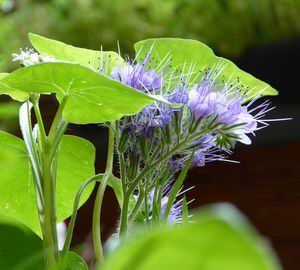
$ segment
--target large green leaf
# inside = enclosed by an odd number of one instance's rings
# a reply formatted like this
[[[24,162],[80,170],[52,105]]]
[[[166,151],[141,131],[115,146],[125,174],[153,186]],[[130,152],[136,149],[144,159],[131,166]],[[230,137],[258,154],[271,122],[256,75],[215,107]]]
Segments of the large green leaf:
[[[15,270],[32,270],[30,269],[39,270],[44,270],[44,266],[42,248],[42,240],[35,234],[24,225],[6,217],[0,215],[0,269]]]
[[[260,238],[233,207],[226,205],[221,205],[213,207],[198,214],[193,222],[171,228],[170,227],[158,228],[152,231],[148,234],[143,234],[138,237],[133,237],[132,241],[125,242],[114,252],[108,258],[102,270],[114,269],[115,270],[150,270],[154,269],[159,270],[169,269],[202,270],[278,270],[280,267],[276,259],[265,242]]]
[[[140,92],[121,83],[99,74],[86,67],[77,64],[65,63],[43,63],[16,70],[9,75],[0,80],[0,93],[8,94],[15,99],[22,100],[25,92],[27,96],[31,93],[56,93],[59,99],[66,97],[67,101],[63,113],[64,121],[80,124],[93,123],[97,123],[119,119],[124,115],[132,115],[137,113],[145,106],[151,103],[155,100],[161,101],[165,101],[163,98],[150,96]]]
[[[81,48],[75,47],[52,39],[46,38],[29,32],[29,38],[32,44],[37,51],[42,55],[51,56],[58,60],[62,61],[73,62],[81,64],[85,66],[91,67],[96,70],[103,68],[106,75],[110,73],[115,66],[122,66],[125,62],[119,54],[115,52],[111,51],[103,51],[99,50],[97,51]]]
[[[31,167],[24,141],[8,133],[0,132],[0,189],[1,193],[0,200],[0,214],[11,217],[21,222],[38,234],[41,235],[36,206],[35,194],[32,177]],[[73,202],[77,191],[84,181],[94,175],[94,167],[95,149],[91,143],[78,137],[72,136],[63,136],[59,151],[58,160],[57,189],[57,223],[68,217],[72,212]],[[94,186],[90,185],[85,191],[81,199],[80,206],[87,200]]]
[[[0,79],[1,79],[7,76],[9,73],[0,73]]]
[[[160,65],[162,60],[166,64],[167,60],[170,59],[170,72],[173,70],[182,70],[186,73],[190,72],[191,64],[193,68],[194,73],[191,77],[191,79],[196,77],[199,71],[215,67],[220,64],[224,68],[220,73],[219,78],[226,81],[230,79],[229,85],[234,80],[238,79],[240,82],[239,86],[249,87],[248,97],[253,98],[254,94],[269,95],[278,95],[277,91],[266,83],[256,78],[250,74],[240,69],[232,62],[226,59],[219,57],[217,57],[211,49],[203,43],[193,40],[170,38],[160,38],[158,39],[149,39],[138,42],[135,44],[135,48],[139,55],[144,56],[150,51],[152,55],[150,56],[155,58],[151,61],[152,68]]]

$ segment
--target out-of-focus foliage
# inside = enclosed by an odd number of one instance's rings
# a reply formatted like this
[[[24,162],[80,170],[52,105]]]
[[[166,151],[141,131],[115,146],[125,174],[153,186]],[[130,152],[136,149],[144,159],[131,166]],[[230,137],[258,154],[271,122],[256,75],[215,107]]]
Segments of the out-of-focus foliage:
[[[238,0],[138,0],[126,1],[118,0],[0,0],[0,70],[9,71],[17,67],[10,62],[10,54],[29,44],[24,44],[24,40],[27,40],[27,33],[30,31],[50,37],[78,46],[94,49],[100,49],[101,43],[105,50],[115,50],[119,39],[122,51],[132,53],[132,43],[139,40],[154,37],[172,37],[193,38],[205,43],[224,56],[235,56],[243,52],[247,47],[273,41],[281,38],[290,37],[300,33],[300,0],[261,0],[257,1],[247,0],[242,1]]]

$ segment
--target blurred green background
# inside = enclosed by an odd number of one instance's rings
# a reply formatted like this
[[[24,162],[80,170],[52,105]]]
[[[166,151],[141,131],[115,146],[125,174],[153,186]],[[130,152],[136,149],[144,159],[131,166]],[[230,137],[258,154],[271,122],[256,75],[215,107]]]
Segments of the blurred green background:
[[[117,0],[18,0],[0,0],[0,71],[10,71],[17,66],[11,62],[10,54],[17,51],[22,47],[29,46],[27,36],[29,31],[79,46],[95,49],[99,49],[102,44],[105,50],[117,49],[117,43],[119,39],[123,53],[132,53],[133,43],[139,40],[154,37],[176,37],[197,39],[212,47],[216,52],[226,57],[236,57],[244,52],[247,48],[294,36],[300,33],[300,0],[163,0],[133,0],[129,1]]]

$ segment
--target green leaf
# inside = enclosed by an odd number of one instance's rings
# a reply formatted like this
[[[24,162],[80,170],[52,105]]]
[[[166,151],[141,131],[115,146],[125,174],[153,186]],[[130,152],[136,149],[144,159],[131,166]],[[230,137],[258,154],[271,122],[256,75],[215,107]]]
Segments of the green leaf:
[[[77,254],[73,252],[68,252],[67,261],[66,269],[64,270],[88,270],[88,267],[85,261]]]
[[[276,90],[266,83],[256,78],[250,74],[238,68],[233,62],[221,57],[217,57],[211,49],[203,43],[193,40],[170,38],[159,38],[157,39],[149,39],[137,42],[135,45],[135,49],[139,55],[143,56],[151,50],[151,55],[155,60],[150,63],[153,68],[159,65],[163,60],[166,65],[167,60],[172,58],[170,72],[173,70],[182,70],[186,73],[188,73],[191,65],[195,66],[192,71],[196,72],[191,76],[191,80],[196,77],[199,71],[216,66],[221,64],[224,68],[220,73],[219,79],[230,80],[239,78],[240,82],[241,82],[239,86],[249,87],[248,98],[253,98],[256,94],[267,95],[277,95],[278,93]]]
[[[1,102],[0,105],[0,119],[17,119],[19,111],[20,105],[19,103],[15,102]]]
[[[36,206],[35,193],[32,176],[31,167],[24,141],[8,133],[0,132],[0,190],[2,195],[0,197],[0,214],[11,217],[26,225],[40,236],[41,234]],[[78,137],[72,136],[63,136],[59,151],[58,160],[57,189],[57,222],[64,220],[72,213],[72,205],[77,191],[84,181],[94,175],[94,167],[95,149],[91,143]],[[86,201],[93,189],[93,185],[90,185],[85,191],[81,199],[80,206]]]
[[[10,73],[0,73],[0,80],[8,75]]]
[[[235,208],[225,204],[221,204],[203,210],[196,215],[194,221],[190,223],[173,227],[164,227],[156,228],[148,234],[143,234],[138,237],[134,236],[130,241],[126,241],[113,253],[107,258],[106,262],[101,270],[106,270],[110,269],[119,270],[125,270],[129,269],[136,270],[168,269],[203,270],[230,270],[234,269],[253,270],[278,270],[280,267],[275,256],[271,251],[266,242],[262,240]]]
[[[7,89],[7,87],[1,85],[1,81],[0,83],[0,94],[4,94],[8,95],[13,99],[20,101],[23,101],[27,99],[28,98],[28,94],[22,91],[15,89]],[[8,76],[10,74],[8,73],[0,73],[0,81],[4,78]]]
[[[42,249],[42,240],[35,234],[25,226],[23,224],[19,223],[12,219],[6,217],[0,216],[0,269],[19,270],[44,270],[44,259]]]
[[[99,74],[86,67],[77,64],[65,63],[43,63],[19,69],[7,76],[0,81],[0,92],[7,94],[18,100],[24,98],[24,91],[26,99],[30,93],[40,93],[45,94],[52,93],[56,93],[60,101],[65,96],[67,99],[63,112],[64,121],[78,124],[97,123],[116,120],[120,118],[124,115],[133,115],[139,112],[145,106],[151,103],[155,100],[166,102],[162,97],[150,96],[107,77]],[[22,95],[18,95],[21,91]]]
[[[96,51],[83,48],[78,48],[52,39],[46,38],[29,32],[29,38],[32,44],[37,51],[42,55],[52,56],[54,58],[58,60],[78,63],[88,67],[92,67],[93,69],[98,70],[103,67],[105,71],[105,74],[110,74],[114,66],[122,66],[125,62],[119,54],[115,52],[111,51],[102,51],[100,50]]]
[[[13,219],[0,215],[0,269],[15,270],[44,270],[45,266],[43,248],[42,239],[25,226]],[[66,270],[88,270],[88,267],[86,263],[80,256],[75,253],[70,251],[67,256]]]

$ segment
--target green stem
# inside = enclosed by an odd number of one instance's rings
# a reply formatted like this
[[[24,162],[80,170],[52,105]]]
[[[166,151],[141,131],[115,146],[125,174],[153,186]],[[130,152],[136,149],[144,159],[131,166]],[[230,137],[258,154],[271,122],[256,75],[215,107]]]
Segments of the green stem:
[[[123,200],[121,212],[120,229],[120,234],[127,233],[128,219],[128,210],[129,206],[130,194],[128,195],[127,193],[123,193]]]
[[[41,113],[39,107],[38,100],[39,99],[35,100],[34,99],[33,106],[36,117],[37,122],[39,127],[39,129],[41,136],[42,141],[43,143],[46,138],[46,134],[42,118]]]
[[[139,188],[139,194],[138,199],[129,217],[129,222],[135,221],[134,220],[135,218],[140,209],[141,206],[144,198],[144,190],[141,188]]]
[[[42,159],[43,163],[43,176],[44,198],[44,210],[45,216],[43,224],[42,222],[43,232],[43,238],[44,248],[46,253],[47,263],[47,267],[52,270],[58,269],[58,257],[59,259],[58,250],[57,238],[56,221],[56,179],[57,163],[52,161],[55,158],[62,134],[64,133],[66,125],[63,125],[63,128],[59,128],[62,122],[62,113],[67,100],[67,96],[65,96],[62,101],[57,111],[50,129],[48,137],[45,136],[43,143]],[[37,120],[41,122],[41,117],[38,110],[37,116]]]
[[[141,172],[134,180],[132,184],[130,186],[127,191],[128,194],[131,194],[137,186],[138,184],[147,174],[149,172],[153,169],[158,166],[164,161],[168,158],[178,150],[186,143],[190,140],[196,138],[201,135],[211,131],[212,130],[204,130],[202,131],[188,136],[178,143],[172,148],[169,150],[163,155],[158,159],[147,165],[145,167]]]
[[[57,111],[52,124],[50,129],[49,134],[48,136],[50,140],[54,140],[54,137],[55,139],[57,129],[62,119],[62,113],[67,101],[68,97],[69,96],[64,96]]]
[[[114,132],[112,127],[110,127],[109,130],[109,134],[108,151],[106,167],[105,173],[103,178],[98,189],[94,206],[93,215],[92,231],[93,233],[93,241],[95,257],[97,263],[102,262],[103,258],[103,252],[101,240],[101,211],[103,199],[106,187],[109,179],[112,174],[113,165],[114,147]]]
[[[59,269],[61,270],[65,270],[66,264],[67,256],[70,246],[74,229],[77,213],[81,196],[86,187],[93,182],[100,180],[101,181],[103,177],[101,176],[103,175],[95,175],[82,184],[77,193],[75,199],[73,207],[73,210],[67,233],[66,238],[63,249],[61,253],[61,257]]]
[[[189,137],[186,138],[179,143],[175,145],[172,149],[168,151],[158,159],[154,162],[146,166],[143,170],[136,178],[133,182],[131,186],[129,188],[127,192],[129,194],[131,194],[134,190],[138,184],[147,174],[149,172],[154,168],[160,164],[174,153],[183,145],[188,141]]]
[[[43,152],[43,170],[44,192],[44,211],[45,215],[43,224],[44,232],[43,238],[44,248],[46,253],[47,263],[47,267],[52,270],[53,269],[57,269],[58,251],[57,241],[56,222],[56,218],[54,215],[55,211],[55,206],[53,202],[53,196],[55,187],[53,186],[53,182],[51,170],[51,142],[48,138],[44,141]]]

